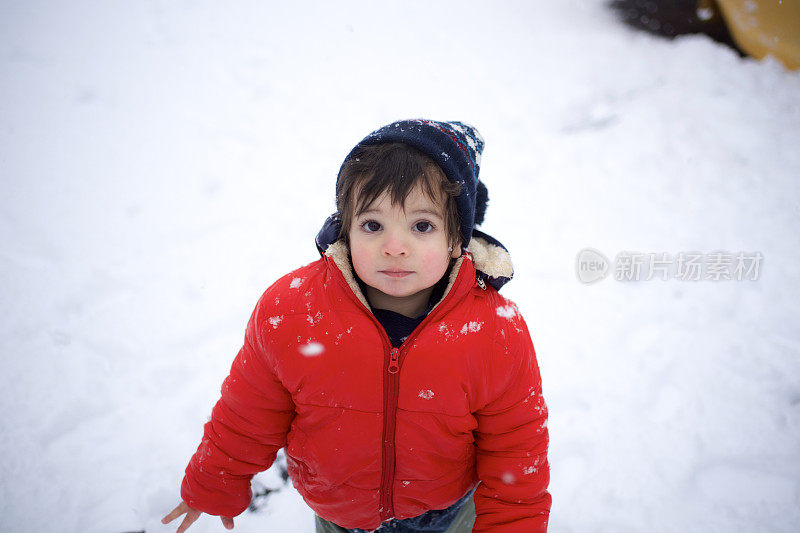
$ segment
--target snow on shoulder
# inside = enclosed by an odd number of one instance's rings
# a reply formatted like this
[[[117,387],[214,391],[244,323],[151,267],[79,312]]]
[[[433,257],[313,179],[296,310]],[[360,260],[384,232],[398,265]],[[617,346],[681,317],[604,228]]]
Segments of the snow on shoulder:
[[[496,309],[496,314],[502,318],[511,319],[518,315],[518,311],[517,307],[512,302],[507,305],[499,306]]]

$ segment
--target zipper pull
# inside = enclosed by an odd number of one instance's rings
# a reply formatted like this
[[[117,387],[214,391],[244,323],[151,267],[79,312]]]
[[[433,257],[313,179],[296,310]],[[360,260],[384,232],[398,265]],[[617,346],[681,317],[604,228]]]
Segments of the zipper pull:
[[[482,290],[486,290],[486,287],[485,282],[483,279],[483,278],[478,277],[477,280],[477,284]]]
[[[391,357],[388,369],[389,374],[397,374],[399,371],[399,348],[392,348],[390,353]]]

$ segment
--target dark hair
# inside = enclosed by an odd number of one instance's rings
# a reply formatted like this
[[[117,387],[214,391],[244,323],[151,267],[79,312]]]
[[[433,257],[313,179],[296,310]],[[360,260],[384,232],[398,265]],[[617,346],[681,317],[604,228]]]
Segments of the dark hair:
[[[459,183],[450,182],[437,164],[430,158],[418,150],[403,143],[393,142],[366,146],[356,149],[342,166],[337,184],[336,197],[337,212],[341,220],[341,230],[339,236],[349,243],[348,235],[354,218],[367,209],[387,190],[392,204],[404,207],[407,196],[416,185],[421,185],[423,193],[434,203],[443,207],[445,229],[449,244],[456,247],[460,239],[460,219],[454,198],[462,191]]]

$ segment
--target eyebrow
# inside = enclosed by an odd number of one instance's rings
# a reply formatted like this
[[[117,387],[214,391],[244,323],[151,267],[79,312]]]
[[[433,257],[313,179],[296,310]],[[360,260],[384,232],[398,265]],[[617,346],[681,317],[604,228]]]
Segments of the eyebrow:
[[[412,215],[422,214],[426,214],[434,216],[438,218],[443,218],[442,214],[435,210],[426,208],[421,208],[408,212]],[[380,210],[373,208],[369,208],[358,213],[356,216],[362,216],[366,214],[380,214]]]
[[[435,210],[430,209],[426,208],[422,208],[420,209],[416,209],[410,212],[412,215],[415,214],[427,214],[435,216],[439,218],[442,218],[442,214]]]

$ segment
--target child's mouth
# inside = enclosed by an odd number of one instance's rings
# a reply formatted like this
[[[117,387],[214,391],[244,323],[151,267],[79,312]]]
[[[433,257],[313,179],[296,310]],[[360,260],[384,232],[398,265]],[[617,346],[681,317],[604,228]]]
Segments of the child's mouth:
[[[399,278],[407,276],[413,273],[412,271],[396,270],[383,270],[379,272],[381,273],[391,277]]]

